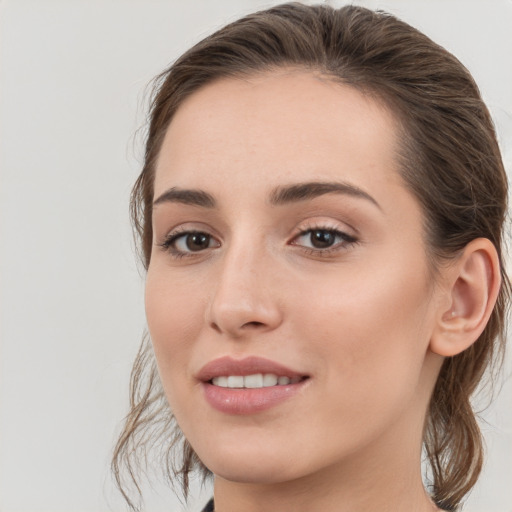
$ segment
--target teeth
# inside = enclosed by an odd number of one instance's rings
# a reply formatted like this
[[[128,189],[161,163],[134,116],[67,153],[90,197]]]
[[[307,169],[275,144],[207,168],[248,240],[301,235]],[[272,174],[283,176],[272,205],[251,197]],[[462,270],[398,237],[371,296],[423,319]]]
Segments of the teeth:
[[[213,384],[220,387],[228,387],[228,378],[224,376],[220,376],[222,377],[217,377],[212,380]]]
[[[261,374],[255,374],[253,375],[249,375],[244,377],[243,379],[243,383],[244,387],[249,388],[259,388],[263,387],[263,375]]]
[[[244,386],[244,377],[242,376],[228,376],[227,379],[227,387],[232,388],[243,388]]]
[[[267,387],[268,386],[273,386],[277,385],[278,381],[278,376],[273,374],[264,374],[263,377],[263,386]]]
[[[273,374],[263,374],[259,373],[245,376],[224,376],[214,377],[212,380],[213,385],[221,387],[236,388],[257,388],[270,387],[278,385],[285,385],[297,383],[301,381],[301,377],[294,377],[291,379],[285,376],[280,376]]]

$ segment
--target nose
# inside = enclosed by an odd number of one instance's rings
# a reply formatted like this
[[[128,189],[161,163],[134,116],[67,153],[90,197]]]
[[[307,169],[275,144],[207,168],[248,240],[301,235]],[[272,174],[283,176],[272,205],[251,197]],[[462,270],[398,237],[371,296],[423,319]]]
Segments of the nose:
[[[282,322],[283,313],[280,307],[275,265],[269,256],[249,248],[238,248],[234,247],[226,251],[225,255],[217,264],[216,281],[207,312],[207,324],[216,331],[234,338],[242,338],[251,334],[267,332],[277,328]]]

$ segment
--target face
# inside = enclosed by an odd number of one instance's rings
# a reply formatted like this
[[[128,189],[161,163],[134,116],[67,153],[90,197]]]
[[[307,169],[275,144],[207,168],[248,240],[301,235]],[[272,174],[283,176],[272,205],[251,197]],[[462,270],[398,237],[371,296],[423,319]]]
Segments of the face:
[[[431,362],[428,347],[436,316],[436,294],[427,263],[419,204],[402,183],[395,158],[396,132],[393,116],[375,101],[350,88],[304,72],[284,71],[246,79],[218,81],[193,94],[178,110],[166,134],[156,169],[153,221],[154,245],[147,276],[146,299],[147,320],[166,396],[184,434],[205,465],[223,479],[248,482],[283,482],[349,466],[370,456],[374,461],[409,444],[419,455],[425,410],[438,367]]]

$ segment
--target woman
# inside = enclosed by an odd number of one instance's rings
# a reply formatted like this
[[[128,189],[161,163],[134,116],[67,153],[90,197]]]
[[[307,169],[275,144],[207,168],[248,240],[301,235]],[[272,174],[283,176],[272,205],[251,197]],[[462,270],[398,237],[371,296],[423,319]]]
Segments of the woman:
[[[483,375],[501,352],[509,283],[502,264],[502,230],[506,209],[507,183],[490,116],[469,73],[452,55],[406,24],[389,15],[351,6],[338,9],[285,4],[237,21],[197,44],[160,76],[151,111],[144,168],[133,190],[132,212],[147,272],[146,309],[150,338],[142,346],[132,374],[132,408],[115,452],[114,469],[121,485],[120,464],[125,463],[133,476],[133,455],[163,439],[168,475],[181,478],[186,493],[189,472],[197,466],[205,477],[214,474],[214,499],[206,509],[218,511],[406,511],[455,510],[477,480],[482,464],[482,438],[469,399]],[[422,446],[429,460],[430,481],[425,491],[421,471]],[[182,458],[172,466],[176,448]]]

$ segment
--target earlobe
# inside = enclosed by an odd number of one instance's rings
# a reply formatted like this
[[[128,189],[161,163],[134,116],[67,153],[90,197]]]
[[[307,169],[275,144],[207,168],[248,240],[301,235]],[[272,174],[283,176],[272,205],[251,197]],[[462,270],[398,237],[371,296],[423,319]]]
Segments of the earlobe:
[[[431,351],[445,357],[450,357],[462,352],[476,341],[486,326],[495,304],[501,283],[499,259],[494,245],[488,239],[478,238],[469,243],[454,264],[449,266],[446,270],[447,285],[446,290],[448,300],[443,301],[444,306],[440,312],[430,343]]]

